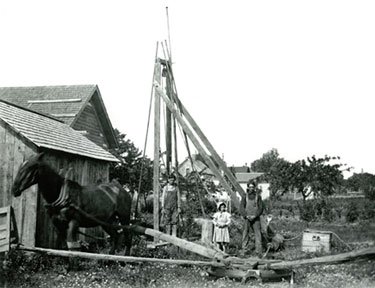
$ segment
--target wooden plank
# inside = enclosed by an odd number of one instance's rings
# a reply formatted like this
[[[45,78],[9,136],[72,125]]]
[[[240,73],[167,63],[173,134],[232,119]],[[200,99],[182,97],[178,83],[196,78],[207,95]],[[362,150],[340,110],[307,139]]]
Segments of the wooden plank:
[[[232,195],[234,193],[232,189],[224,178],[221,174],[221,172],[209,156],[202,145],[188,126],[183,119],[180,114],[164,93],[156,81],[154,87],[155,85],[156,94],[160,95],[172,113],[183,129],[195,146],[211,170],[215,175],[218,179],[222,185],[227,191],[231,191]],[[237,197],[232,197],[233,203],[239,209],[239,201]]]
[[[153,211],[154,221],[153,226],[155,230],[159,230],[159,226],[160,222],[159,218],[159,214],[160,206],[159,208],[160,190],[160,186],[159,179],[160,169],[159,165],[160,157],[160,97],[158,93],[154,93],[154,151],[153,174],[153,188],[154,196]],[[156,62],[154,69],[154,79],[157,83],[161,83],[161,67],[160,62]]]
[[[130,263],[139,262],[144,262],[159,263],[177,265],[183,265],[206,266],[217,266],[224,265],[215,262],[205,261],[179,260],[181,259],[165,259],[151,258],[139,257],[125,256],[102,254],[98,254],[82,252],[61,250],[57,250],[44,248],[34,247],[27,247],[21,246],[16,249],[25,251],[34,252],[39,252],[43,253],[47,255],[65,257],[76,257],[89,259],[100,260],[124,262]]]
[[[27,102],[32,104],[36,104],[53,103],[67,103],[80,102],[83,100],[80,98],[69,98],[65,99],[57,99],[39,100],[28,100]]]
[[[291,269],[303,266],[323,265],[330,264],[335,264],[342,263],[359,259],[375,259],[375,247],[371,247],[359,250],[333,255],[318,257],[310,259],[306,259],[290,261],[283,261],[276,263],[272,263],[262,264],[257,267],[260,269],[271,269],[275,270],[282,269]]]
[[[0,214],[7,214],[9,209],[7,206],[5,207],[0,207]],[[2,216],[4,215],[0,215],[0,217]]]
[[[2,227],[0,237],[0,252],[8,252],[10,249],[10,235],[11,211],[11,206],[6,206],[8,207],[4,207],[6,211],[6,213],[3,209],[1,216],[3,220],[2,219],[2,223],[5,223],[0,227]]]
[[[224,259],[226,256],[226,254],[220,251],[215,250],[183,239],[170,235],[161,232],[154,229],[145,228],[137,225],[133,225],[129,227],[131,230],[141,234],[149,235],[154,237],[154,239],[161,240],[168,242],[183,249],[187,250],[205,257],[213,259]]]

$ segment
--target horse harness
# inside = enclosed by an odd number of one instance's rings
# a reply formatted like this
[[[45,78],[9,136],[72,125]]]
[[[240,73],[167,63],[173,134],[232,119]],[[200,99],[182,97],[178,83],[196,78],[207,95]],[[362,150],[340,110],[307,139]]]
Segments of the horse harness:
[[[88,218],[90,218],[96,222],[100,222],[94,217],[88,217],[86,216],[91,215],[83,211],[80,207],[80,200],[78,195],[70,195],[68,187],[69,185],[69,175],[73,169],[71,167],[63,177],[64,179],[58,198],[54,202],[46,204],[45,207],[47,208],[50,215],[57,215],[61,220],[65,222],[69,222],[70,218],[70,213],[76,211]],[[99,187],[104,193],[111,201],[115,206],[116,204],[120,189],[115,186],[111,187],[102,183]],[[111,195],[111,191],[114,195]]]

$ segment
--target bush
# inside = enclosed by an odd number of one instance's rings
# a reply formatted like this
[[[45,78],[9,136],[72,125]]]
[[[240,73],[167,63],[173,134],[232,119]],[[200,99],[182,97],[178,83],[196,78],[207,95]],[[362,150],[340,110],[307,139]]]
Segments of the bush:
[[[316,217],[314,201],[312,200],[308,201],[304,201],[302,204],[298,203],[299,210],[300,212],[300,216],[301,220],[306,220],[304,221],[310,222],[314,221]]]
[[[361,211],[361,216],[360,214],[361,219],[366,220],[370,220],[375,219],[375,202],[367,201],[364,204],[363,210],[362,208]]]
[[[364,191],[365,197],[370,200],[373,201],[375,200],[375,186],[370,185],[368,186],[364,189]]]
[[[352,202],[350,202],[350,203],[347,210],[346,217],[347,222],[353,223],[354,222],[358,220],[359,218],[360,213],[358,207],[356,203]]]

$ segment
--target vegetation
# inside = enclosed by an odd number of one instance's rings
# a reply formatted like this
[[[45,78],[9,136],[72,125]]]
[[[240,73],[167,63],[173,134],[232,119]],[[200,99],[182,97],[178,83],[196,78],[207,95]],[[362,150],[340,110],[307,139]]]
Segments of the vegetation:
[[[118,148],[111,150],[111,151],[121,162],[114,165],[110,167],[110,179],[117,178],[122,185],[127,184],[131,190],[138,190],[140,177],[142,171],[142,180],[141,193],[146,193],[152,190],[153,169],[152,162],[148,157],[143,157],[142,153],[134,144],[130,139],[126,139],[126,134],[122,134],[115,128],[115,133],[118,143]]]
[[[246,284],[226,278],[218,279],[208,276],[207,269],[199,267],[141,263],[121,265],[116,263],[100,262],[89,260],[80,260],[80,270],[70,271],[65,270],[66,260],[61,258],[45,256],[40,254],[27,255],[19,251],[14,251],[10,256],[10,260],[0,271],[0,278],[8,277],[9,283],[8,287],[110,287],[248,287],[275,287],[275,283],[263,283],[253,280]],[[307,228],[333,231],[346,243],[350,245],[351,249],[369,247],[367,242],[375,238],[375,227],[373,223],[340,224],[336,223],[329,224],[318,222],[309,223],[293,219],[278,218],[274,220],[273,226],[281,233],[291,240],[286,242],[285,250],[269,256],[277,259],[294,260],[325,255],[321,252],[313,253],[307,253],[301,252],[301,232]],[[375,281],[375,261],[359,262],[336,265],[328,265],[312,267],[305,267],[296,269],[295,283],[293,287],[337,287],[337,283],[342,287],[374,287]],[[142,236],[137,236],[133,253],[138,256],[149,257],[199,260],[203,260],[200,257],[171,246],[160,247],[154,250],[146,249],[146,238]],[[230,249],[234,252],[240,244],[240,237],[241,219],[236,217],[229,233],[233,239]],[[332,244],[332,253],[339,253],[349,250],[343,243],[334,237]],[[288,282],[276,283],[276,287],[290,287]]]

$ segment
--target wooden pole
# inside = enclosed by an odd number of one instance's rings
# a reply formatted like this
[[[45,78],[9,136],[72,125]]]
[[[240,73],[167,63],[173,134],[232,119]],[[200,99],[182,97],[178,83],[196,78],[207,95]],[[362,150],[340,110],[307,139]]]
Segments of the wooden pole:
[[[138,257],[126,256],[103,254],[99,254],[83,252],[62,250],[58,250],[45,248],[20,246],[16,249],[31,252],[36,252],[43,253],[47,255],[55,256],[68,257],[76,257],[96,260],[100,260],[124,262],[128,263],[143,262],[159,263],[175,265],[183,265],[206,266],[224,266],[224,264],[214,262],[204,261],[198,261],[175,259],[162,259],[154,258]]]
[[[217,168],[215,163],[212,160],[189,127],[185,122],[185,121],[177,110],[173,105],[168,98],[164,93],[157,82],[155,82],[155,90],[158,95],[162,98],[167,105],[170,110],[183,129],[189,137],[195,146],[198,150],[200,154],[204,159],[211,170],[219,180],[226,190],[231,192],[233,197],[232,196],[233,204],[239,209],[239,201],[232,189],[221,174],[221,171]]]
[[[173,170],[172,167],[172,117],[171,113],[168,108],[166,111],[166,154],[167,174],[171,174]],[[164,73],[166,74],[165,79],[166,77],[166,89],[167,95],[169,99],[173,99],[172,96],[173,91],[172,91],[169,73]],[[164,68],[166,72],[167,71],[167,67]],[[167,61],[166,65],[169,65]]]
[[[297,267],[309,265],[310,266],[315,265],[334,264],[347,262],[353,260],[362,258],[363,259],[375,259],[375,247],[371,247],[363,249],[335,255],[324,256],[315,258],[298,260],[290,261],[283,261],[275,263],[270,263],[263,265],[258,266],[259,269],[271,269],[275,270],[282,269],[297,268]]]
[[[154,152],[153,175],[153,179],[154,201],[153,213],[154,217],[154,229],[159,230],[159,214],[160,206],[159,208],[160,188],[159,178],[160,170],[160,162],[159,164],[160,158],[160,96],[155,92],[154,99]],[[161,67],[160,62],[155,63],[155,68],[154,72],[155,76],[155,82],[161,84]]]
[[[227,254],[223,253],[223,252],[212,249],[180,238],[157,231],[153,229],[143,227],[141,226],[133,225],[129,227],[134,232],[151,236],[155,239],[159,239],[170,243],[181,248],[186,250],[208,258],[213,259],[222,260],[226,258]]]

